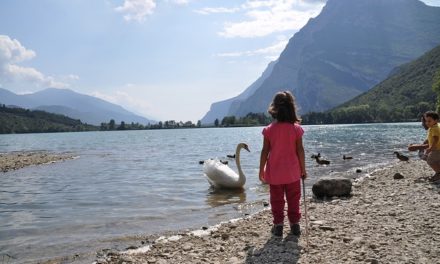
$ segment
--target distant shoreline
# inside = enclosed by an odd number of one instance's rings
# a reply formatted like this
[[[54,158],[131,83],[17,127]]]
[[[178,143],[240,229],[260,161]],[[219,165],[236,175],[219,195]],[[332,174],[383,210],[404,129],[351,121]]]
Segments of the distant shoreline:
[[[49,132],[50,131],[44,132],[36,132],[14,133],[0,133],[0,135],[11,135],[18,134],[16,135],[31,134],[38,134],[69,133],[74,133],[97,132],[117,132],[128,131],[159,130],[178,130],[197,129],[226,128],[236,128],[259,127],[263,127],[267,125],[259,124],[261,125],[242,125],[220,126],[211,126],[191,127],[187,127],[165,128],[153,128],[139,129],[109,130],[102,130],[96,129],[98,130],[80,131],[71,131]],[[418,123],[421,121],[416,121],[407,121],[385,122],[380,122],[358,123],[349,123],[327,124],[306,124],[302,123],[301,125],[306,126],[315,126],[338,125],[357,125],[380,124],[389,124],[412,123]]]

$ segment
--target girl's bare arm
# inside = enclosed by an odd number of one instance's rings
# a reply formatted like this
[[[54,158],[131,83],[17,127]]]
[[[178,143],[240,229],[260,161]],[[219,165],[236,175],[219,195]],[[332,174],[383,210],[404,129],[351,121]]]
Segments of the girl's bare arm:
[[[264,170],[268,157],[270,150],[270,141],[265,138],[264,137],[263,145],[261,153],[260,160],[259,177],[260,181],[265,182],[264,177]]]
[[[305,163],[305,155],[302,138],[299,138],[296,143],[296,147],[297,155],[298,155],[301,168],[301,175],[305,180],[307,177],[307,175]]]

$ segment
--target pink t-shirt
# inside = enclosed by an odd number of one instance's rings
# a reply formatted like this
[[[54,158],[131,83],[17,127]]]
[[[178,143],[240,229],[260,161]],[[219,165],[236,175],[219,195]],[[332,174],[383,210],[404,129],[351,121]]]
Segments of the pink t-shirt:
[[[267,139],[270,143],[270,150],[268,159],[265,170],[265,179],[268,184],[276,185],[283,184],[288,184],[300,180],[301,174],[301,169],[298,155],[296,149],[296,142],[303,136],[304,132],[300,125],[284,122],[274,122],[263,129],[262,133],[265,139]]]

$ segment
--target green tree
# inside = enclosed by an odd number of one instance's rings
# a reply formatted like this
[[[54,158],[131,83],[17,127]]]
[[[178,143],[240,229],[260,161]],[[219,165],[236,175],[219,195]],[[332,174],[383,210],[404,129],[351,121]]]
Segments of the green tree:
[[[126,126],[124,121],[121,121],[120,126],[119,125],[118,130],[126,130]]]
[[[108,130],[108,127],[106,123],[101,123],[100,128],[101,131],[105,131]]]
[[[201,127],[201,120],[198,120],[197,123],[197,127]]]
[[[115,120],[113,119],[111,119],[109,123],[109,130],[115,130]]]
[[[219,125],[219,120],[217,119],[215,119],[214,123],[215,127],[218,127]]]
[[[236,124],[236,117],[234,116],[227,116],[223,118],[221,124],[224,126],[228,126]]]

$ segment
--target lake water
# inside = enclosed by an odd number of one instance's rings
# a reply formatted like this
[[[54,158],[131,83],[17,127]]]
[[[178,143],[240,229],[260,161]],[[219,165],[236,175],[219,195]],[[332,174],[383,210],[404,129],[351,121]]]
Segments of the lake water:
[[[258,182],[259,157],[262,144],[261,127],[248,128],[224,128],[98,132],[41,134],[0,135],[0,152],[41,150],[59,153],[71,153],[79,158],[49,165],[35,166],[0,174],[0,259],[7,263],[28,263],[79,254],[79,262],[94,260],[96,250],[107,248],[122,248],[147,235],[212,225],[228,219],[239,217],[263,209],[263,202],[268,200],[268,188]],[[424,141],[425,133],[419,123],[391,124],[304,126],[305,132],[304,141],[309,175],[308,188],[321,176],[332,174],[342,174],[347,177],[356,177],[355,169],[360,168],[367,173],[384,164],[396,161],[392,151],[402,151],[416,159],[416,153],[406,153],[407,143]],[[243,192],[224,191],[220,192],[213,191],[205,178],[200,160],[217,157],[227,160],[226,155],[233,153],[238,142],[246,142],[252,152],[242,152],[242,167],[248,179]],[[310,154],[318,152],[333,163],[328,167],[317,166],[314,160],[310,159]],[[353,156],[353,160],[343,161],[342,154]],[[235,169],[234,161],[229,159],[230,166]]]

